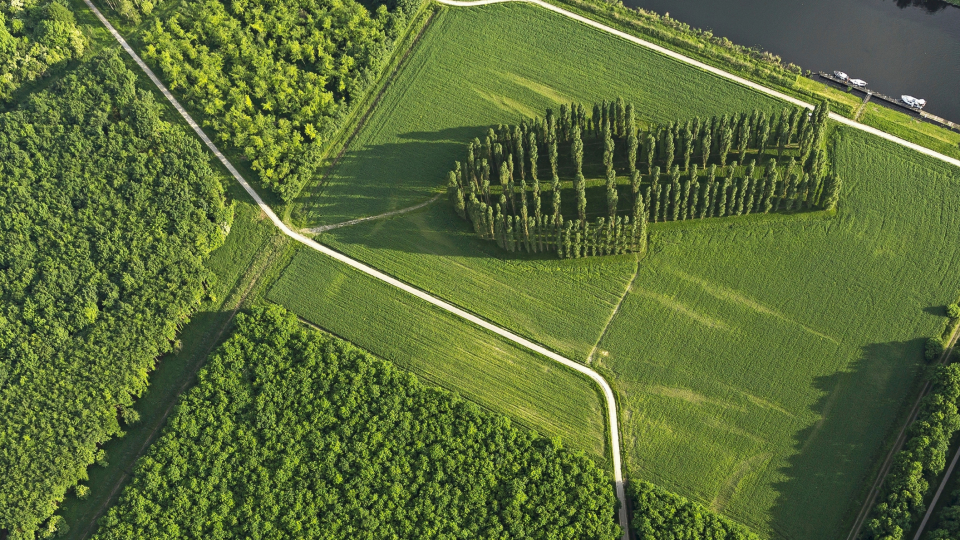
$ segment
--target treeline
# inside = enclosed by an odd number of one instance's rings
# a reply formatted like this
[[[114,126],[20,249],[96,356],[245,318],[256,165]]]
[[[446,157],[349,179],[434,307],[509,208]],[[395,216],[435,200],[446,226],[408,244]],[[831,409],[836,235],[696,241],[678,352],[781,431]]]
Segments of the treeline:
[[[68,489],[87,478],[87,466],[108,459],[98,445],[122,433],[122,426],[139,418],[131,404],[147,388],[147,376],[159,356],[170,350],[177,332],[200,303],[212,274],[204,265],[205,256],[221,244],[232,219],[218,176],[208,164],[208,155],[192,135],[162,119],[163,111],[150,94],[136,87],[136,77],[115,52],[107,51],[88,61],[47,90],[35,94],[17,109],[0,115],[0,235],[4,239],[0,251],[0,471],[0,537],[28,540],[41,527],[49,533],[65,530],[61,517],[49,520]]]
[[[295,316],[278,306],[238,315],[235,332],[206,363],[197,386],[185,394],[163,434],[140,461],[120,500],[99,523],[96,540],[151,538],[177,533],[197,538],[402,539],[443,538],[529,538],[583,540],[615,540],[621,532],[615,522],[616,503],[611,479],[585,455],[514,425],[504,416],[493,414],[444,390],[426,387],[413,375],[342,342],[301,326]]]
[[[883,485],[881,494],[861,537],[868,540],[902,540],[926,509],[924,498],[930,488],[930,481],[935,480],[945,467],[949,443],[960,428],[960,415],[957,410],[960,397],[960,364],[939,367],[933,377],[931,392],[924,398],[916,420],[909,428],[908,437],[902,450],[896,455],[894,463]]]
[[[950,496],[945,506],[937,510],[937,518],[930,525],[929,532],[924,536],[925,540],[954,540],[960,537],[960,490],[956,490]]]
[[[291,201],[318,170],[322,145],[332,136],[354,104],[358,101],[383,67],[411,17],[415,15],[422,0],[402,0],[378,5],[373,12],[354,0],[281,0],[273,2],[258,0],[184,0],[167,20],[154,19],[143,34],[143,57],[159,70],[166,82],[188,105],[203,113],[204,125],[212,128],[219,139],[241,154],[264,183],[285,201]]]
[[[80,58],[87,47],[87,41],[76,22],[73,13],[63,0],[16,0],[0,3],[0,104],[9,101],[14,91],[24,84],[43,77],[51,66],[63,62]]]
[[[746,528],[700,505],[668,492],[650,483],[638,481],[628,483],[628,491],[633,507],[632,527],[638,540],[664,540],[699,539],[722,540],[759,540],[758,536]]]
[[[647,242],[646,223],[763,213],[835,208],[838,201],[842,181],[830,172],[825,143],[829,106],[821,104],[808,114],[803,109],[786,109],[770,118],[763,111],[641,127],[633,106],[622,99],[595,104],[589,116],[582,104],[561,105],[558,116],[549,108],[544,118],[489,129],[482,143],[478,137],[468,144],[465,162],[457,162],[448,177],[448,194],[457,214],[471,222],[480,238],[494,240],[507,251],[554,252],[565,258],[644,251]],[[564,220],[565,209],[573,219]]]

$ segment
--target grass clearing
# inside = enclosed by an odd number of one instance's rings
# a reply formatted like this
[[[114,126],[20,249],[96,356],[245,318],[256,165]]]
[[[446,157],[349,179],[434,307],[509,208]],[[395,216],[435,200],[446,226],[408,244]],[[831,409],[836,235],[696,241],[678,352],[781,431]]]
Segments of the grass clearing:
[[[570,446],[583,450],[603,464],[607,464],[604,404],[597,388],[586,378],[442,311],[427,303],[311,250],[301,249],[267,295],[267,299],[281,304],[308,321],[376,355],[413,372],[426,381],[452,390],[492,411],[506,414],[523,425],[548,437],[559,436]]]
[[[836,218],[716,224],[691,230],[655,227],[649,256],[599,348],[603,364],[616,372],[624,410],[624,449],[631,474],[680,492],[773,536],[785,538],[841,538],[852,521],[903,404],[912,399],[917,375],[925,369],[921,354],[926,336],[935,335],[943,322],[942,306],[953,298],[960,282],[960,250],[955,233],[960,227],[960,177],[947,166],[855,130],[843,129],[837,160],[838,170],[847,183]]]

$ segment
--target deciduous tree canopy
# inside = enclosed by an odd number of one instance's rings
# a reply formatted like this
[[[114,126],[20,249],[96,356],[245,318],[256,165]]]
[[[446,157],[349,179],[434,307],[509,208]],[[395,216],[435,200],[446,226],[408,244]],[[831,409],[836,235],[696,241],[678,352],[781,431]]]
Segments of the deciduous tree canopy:
[[[231,218],[220,183],[199,143],[180,128],[165,122],[152,96],[136,87],[135,78],[115,52],[108,51],[64,78],[51,89],[34,95],[19,109],[0,115],[0,301],[0,476],[0,530],[8,528],[13,538],[32,538],[32,531],[51,514],[67,489],[86,476],[86,468],[98,458],[97,444],[121,433],[119,415],[128,422],[137,416],[129,407],[146,386],[147,376],[158,356],[169,350],[178,329],[200,302],[209,273],[203,265],[205,255],[222,243]]]
[[[97,540],[175,536],[183,538],[421,539],[438,538],[611,540],[618,537],[612,481],[592,461],[534,433],[513,426],[507,418],[487,412],[447,391],[425,387],[416,377],[347,344],[301,327],[296,318],[277,306],[238,316],[236,332],[205,365],[198,386],[185,395],[167,430],[139,464],[133,481],[101,524]]]

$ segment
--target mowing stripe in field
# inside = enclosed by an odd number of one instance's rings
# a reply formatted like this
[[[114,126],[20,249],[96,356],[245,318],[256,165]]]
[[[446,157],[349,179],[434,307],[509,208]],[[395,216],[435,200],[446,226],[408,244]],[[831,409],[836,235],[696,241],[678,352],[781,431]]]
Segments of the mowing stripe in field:
[[[531,3],[565,16],[597,29],[650,49],[679,61],[735,82],[742,85],[801,107],[812,109],[814,106],[801,100],[740,77],[718,68],[701,62],[677,52],[646,41],[635,36],[618,30],[586,17],[582,16],[541,0],[437,0],[440,4],[457,7],[470,7],[509,2],[518,2]],[[880,130],[849,119],[835,113],[830,113],[830,117],[836,121],[896,143],[956,166],[960,168],[960,160],[939,153],[927,148],[899,138]]]
[[[398,280],[362,263],[318,243],[288,228],[214,144],[166,87],[90,0],[83,1],[179,113],[198,136],[277,227],[287,236],[315,250],[350,266],[366,274],[402,290],[476,325],[587,376],[601,388],[607,408],[610,431],[610,443],[616,495],[620,503],[618,520],[623,532],[623,540],[629,540],[627,511],[620,450],[619,425],[614,395],[610,386],[604,378],[588,367],[566,358],[524,338]]]

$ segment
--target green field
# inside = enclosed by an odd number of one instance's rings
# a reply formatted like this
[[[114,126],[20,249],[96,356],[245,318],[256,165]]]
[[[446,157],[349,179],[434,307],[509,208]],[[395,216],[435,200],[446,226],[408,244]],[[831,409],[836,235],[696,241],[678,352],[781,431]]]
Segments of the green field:
[[[601,464],[606,462],[605,408],[597,387],[586,378],[457,318],[421,300],[314,251],[302,248],[269,292],[267,298],[285,306],[303,318],[375,354],[415,373],[424,381],[451,389],[492,411],[506,414],[523,425],[549,437],[560,436],[569,446],[585,451]]]
[[[638,267],[632,256],[566,261],[506,254],[475,239],[443,200],[406,216],[328,231],[318,240],[568,355],[584,360],[603,334],[596,359],[612,372],[621,400],[628,472],[713,507],[775,538],[843,538],[920,369],[922,341],[937,332],[943,305],[956,297],[960,271],[960,177],[949,167],[861,133],[846,129],[833,146],[846,189],[836,216],[775,217],[652,226],[652,249],[640,262],[635,283],[608,328],[607,324]],[[326,184],[305,194],[293,213],[300,226],[327,224],[410,206],[435,195],[453,161],[462,158],[464,144],[491,124],[512,122],[572,99],[589,103],[621,95],[637,105],[640,118],[652,122],[781,106],[773,100],[540,9],[522,4],[441,10]],[[309,268],[302,253],[269,296],[299,312],[329,312],[317,323],[387,358],[406,358],[419,339],[362,337],[360,324],[332,314],[327,289],[307,294],[298,275],[326,285],[329,275]],[[467,377],[441,383],[470,395]],[[379,294],[364,288],[353,293],[375,305]],[[348,314],[358,309],[381,311],[352,303],[335,309]]]

